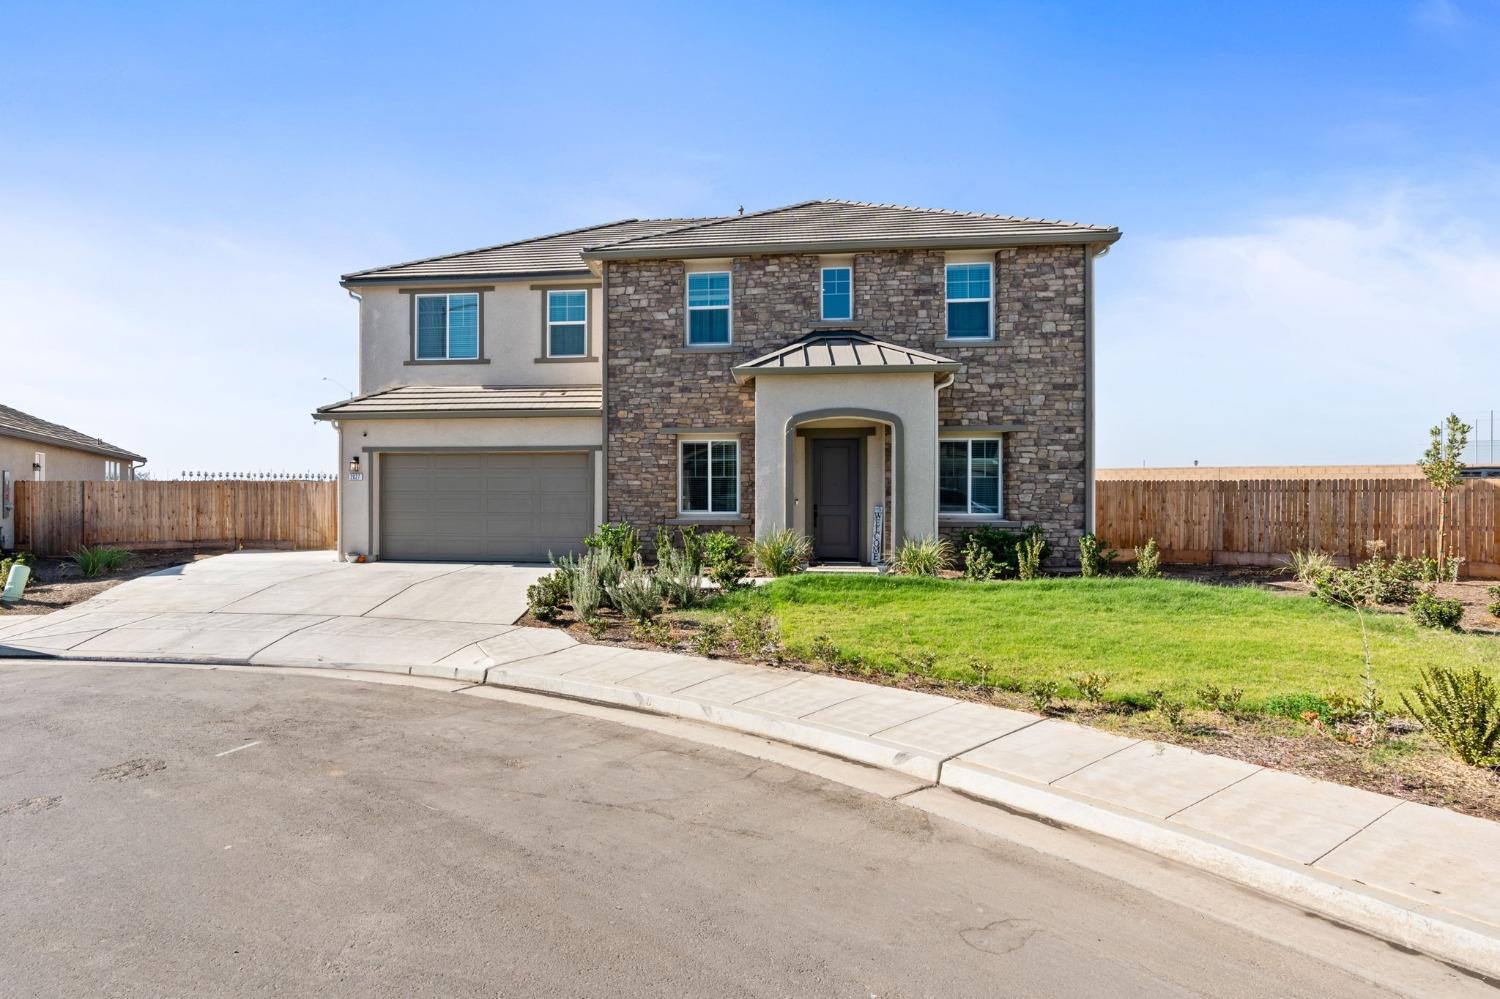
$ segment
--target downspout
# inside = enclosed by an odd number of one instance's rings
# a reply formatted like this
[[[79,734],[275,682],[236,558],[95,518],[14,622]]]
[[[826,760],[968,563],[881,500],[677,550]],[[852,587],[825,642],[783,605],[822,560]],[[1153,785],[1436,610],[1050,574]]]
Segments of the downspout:
[[[609,371],[608,364],[610,307],[609,302],[609,265],[605,260],[601,265],[601,341],[599,353],[601,368],[601,447],[600,451],[601,477],[601,509],[597,511],[596,520],[600,523],[609,522],[609,447],[610,443],[609,428]]]
[[[1096,252],[1091,245],[1084,245],[1085,366],[1084,435],[1085,460],[1084,533],[1092,534],[1095,529],[1095,414],[1094,307],[1094,258],[1108,252],[1108,245],[1101,245]]]
[[[347,561],[345,502],[346,482],[345,463],[348,459],[345,454],[345,445],[341,420],[332,420],[331,423],[335,431],[337,452],[335,467],[336,480],[336,560]],[[360,345],[362,350],[363,314],[363,296],[352,288],[346,287],[346,294],[360,306],[358,325]],[[367,539],[366,546],[367,550],[373,547],[370,543],[373,539]],[[361,360],[360,371],[362,389],[363,365]],[[367,488],[362,482],[361,488]]]

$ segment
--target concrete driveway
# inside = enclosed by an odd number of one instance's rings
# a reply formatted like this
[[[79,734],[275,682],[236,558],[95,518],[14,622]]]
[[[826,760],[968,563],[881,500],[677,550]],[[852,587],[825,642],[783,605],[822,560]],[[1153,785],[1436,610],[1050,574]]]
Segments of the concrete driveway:
[[[0,618],[0,656],[74,655],[298,666],[339,666],[402,671],[421,666],[443,674],[449,662],[456,678],[492,662],[484,644],[518,631],[522,633],[495,654],[509,659],[539,643],[541,652],[572,642],[562,634],[516,629],[513,624],[526,610],[526,588],[548,569],[543,566],[399,563],[354,564],[337,561],[332,552],[240,552],[188,564],[126,582],[76,606],[49,615],[11,620]]]

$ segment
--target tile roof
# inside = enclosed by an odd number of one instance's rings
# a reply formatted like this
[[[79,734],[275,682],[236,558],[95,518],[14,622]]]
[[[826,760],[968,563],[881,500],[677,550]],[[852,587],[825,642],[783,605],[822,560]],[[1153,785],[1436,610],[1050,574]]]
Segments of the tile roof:
[[[1052,220],[838,200],[815,200],[747,215],[712,219],[657,232],[591,242],[584,251],[584,259],[607,259],[731,255],[771,252],[832,252],[887,248],[970,248],[1047,243],[1057,244],[1112,243],[1120,237],[1118,228]]]
[[[8,406],[0,405],[0,437],[12,437],[40,443],[57,445],[124,460],[146,462],[145,457],[63,426],[43,420]]]
[[[581,249],[587,244],[635,237],[704,222],[704,218],[680,219],[631,219],[601,224],[493,246],[352,272],[340,278],[343,284],[369,284],[404,279],[447,279],[513,275],[586,274],[589,269],[580,256]]]
[[[815,334],[732,368],[735,379],[742,383],[761,375],[808,373],[868,373],[959,372],[964,365],[951,359],[851,332],[830,331]]]
[[[375,418],[418,418],[472,416],[476,417],[534,415],[602,415],[602,388],[598,386],[535,387],[407,385],[383,390],[321,407],[313,414],[316,419]]]

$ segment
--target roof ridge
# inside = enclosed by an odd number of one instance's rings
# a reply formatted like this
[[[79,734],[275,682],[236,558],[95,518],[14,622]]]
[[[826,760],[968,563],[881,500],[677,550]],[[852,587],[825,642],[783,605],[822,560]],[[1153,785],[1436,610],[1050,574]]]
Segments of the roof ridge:
[[[1090,229],[1109,230],[1115,227],[1039,217],[1010,215],[995,213],[888,203],[877,203],[848,199],[830,198],[832,199],[818,199],[817,203],[838,204],[860,207],[893,209],[963,217],[983,218],[1003,221],[1032,222],[1072,226]]]
[[[638,235],[615,241],[584,246],[585,252],[595,249],[622,246],[641,239],[652,238],[693,231],[717,224],[730,223],[743,219],[760,217],[809,205],[821,203],[827,199],[810,199],[801,202],[739,215],[711,217],[697,224],[685,226],[656,233]]]
[[[634,222],[651,221],[632,217],[603,223],[578,227],[542,235],[459,251],[435,255],[361,270],[344,274],[343,278],[362,276],[409,266],[502,249],[590,231]],[[676,221],[668,219],[659,221]]]

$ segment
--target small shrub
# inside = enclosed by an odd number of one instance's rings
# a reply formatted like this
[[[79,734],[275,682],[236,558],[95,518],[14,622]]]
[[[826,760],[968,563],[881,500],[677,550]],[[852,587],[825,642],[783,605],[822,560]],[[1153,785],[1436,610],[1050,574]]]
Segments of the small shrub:
[[[722,622],[715,620],[702,622],[689,639],[689,647],[694,654],[703,657],[713,657],[725,642],[727,635],[725,626]]]
[[[1297,580],[1305,584],[1311,585],[1335,567],[1330,555],[1316,550],[1301,550],[1292,552],[1288,564]]]
[[[586,627],[591,636],[597,639],[603,637],[609,630],[609,623],[605,620],[597,616],[586,619],[585,623]]]
[[[655,570],[655,576],[658,588],[664,598],[678,608],[692,608],[703,600],[703,591],[698,568],[686,553],[669,546],[658,548],[658,561]]]
[[[950,568],[953,562],[953,546],[947,539],[930,535],[922,538],[905,538],[898,547],[890,563],[891,570],[902,575],[936,577],[943,571]]]
[[[841,651],[826,634],[819,634],[812,640],[809,650],[809,655],[813,661],[831,669],[839,665],[843,657]]]
[[[1199,689],[1196,696],[1208,709],[1227,715],[1234,715],[1238,713],[1244,692],[1241,688],[1233,687],[1226,690],[1215,684],[1210,683]]]
[[[71,555],[71,559],[79,568],[83,576],[92,578],[122,568],[131,554],[126,550],[104,545],[83,546]]]
[[[742,585],[748,570],[745,557],[745,549],[738,538],[726,532],[714,532],[701,537],[702,566],[706,568],[708,577],[724,592],[732,591]]]
[[[923,650],[917,650],[910,653],[898,653],[896,657],[907,672],[919,676],[928,677],[936,675],[937,655],[931,651]]]
[[[1169,697],[1162,689],[1149,690],[1147,695],[1152,704],[1154,710],[1164,719],[1172,730],[1179,731],[1184,727],[1186,706],[1183,702]]]
[[[1138,577],[1145,578],[1155,578],[1160,576],[1161,557],[1157,543],[1153,536],[1142,548],[1138,549],[1135,565],[1135,572]]]
[[[617,580],[606,591],[614,607],[629,620],[639,623],[653,621],[662,611],[662,593],[655,574],[637,562],[635,567],[620,574]]]
[[[1107,547],[1106,543],[1094,534],[1090,533],[1081,536],[1079,540],[1080,556],[1080,572],[1083,577],[1094,577],[1104,574],[1118,555],[1117,551]]]
[[[640,553],[640,541],[638,533],[633,527],[625,523],[606,523],[598,526],[595,531],[583,539],[583,543],[591,549],[609,551],[622,566],[629,566],[633,564]]]
[[[549,552],[548,558],[554,569],[554,574],[561,576],[565,590],[571,591],[580,559],[576,556],[569,554],[561,556],[554,556]]]
[[[1041,576],[1041,565],[1049,546],[1039,530],[1032,529],[1017,550],[1017,575],[1022,580],[1034,580]]]
[[[676,646],[671,637],[671,626],[665,621],[660,619],[652,621],[637,621],[632,628],[632,637],[636,640],[644,643],[668,648]]]
[[[812,554],[812,543],[804,536],[786,528],[757,540],[751,546],[755,563],[767,576],[778,577],[793,574],[801,570]]]
[[[8,581],[11,569],[16,565],[33,566],[35,559],[33,554],[28,552],[17,552],[10,556],[0,559],[0,587],[4,586]],[[36,581],[33,569],[33,574],[27,581],[27,586]]]
[[[967,550],[971,543],[976,543],[990,553],[999,569],[1001,578],[1018,575],[1018,554],[1021,546],[1030,536],[1040,533],[1034,528],[1027,532],[1017,532],[1005,530],[986,525],[981,525],[976,528],[964,531],[959,536],[960,549]],[[1044,540],[1042,558],[1043,562],[1050,550]]]
[[[1026,693],[1030,697],[1033,708],[1038,714],[1048,714],[1054,701],[1058,694],[1060,686],[1056,680],[1045,679],[1033,682],[1026,689]]]
[[[1495,617],[1500,618],[1500,585],[1492,585],[1487,587],[1487,593],[1494,601],[1487,606],[1488,613]]]
[[[1500,742],[1500,698],[1494,680],[1477,667],[1461,671],[1438,667],[1430,671],[1422,670],[1422,684],[1401,696],[1405,706],[1431,736],[1462,762],[1476,766],[1495,765],[1497,746]]]
[[[551,621],[555,619],[562,605],[567,602],[569,594],[568,579],[562,572],[555,571],[541,577],[527,589],[528,608],[531,614],[539,620]]]
[[[988,581],[1001,578],[1003,570],[990,551],[971,537],[967,542],[963,552],[964,578],[971,581]]]
[[[1074,685],[1088,702],[1096,707],[1103,703],[1105,691],[1109,684],[1111,678],[1106,674],[1094,670],[1071,678]]]
[[[738,653],[748,658],[771,662],[779,662],[784,656],[784,648],[780,635],[779,624],[772,615],[745,613],[731,616],[728,626],[730,641]]]
[[[569,600],[577,617],[587,623],[594,620],[605,599],[606,570],[613,565],[613,556],[605,551],[591,550],[574,564],[569,592]]]
[[[1416,624],[1422,627],[1438,629],[1458,630],[1463,614],[1463,604],[1457,599],[1436,597],[1435,593],[1429,591],[1420,593],[1411,607],[1411,615]]]
[[[1294,719],[1310,713],[1320,716],[1330,716],[1330,707],[1324,698],[1309,693],[1275,694],[1264,703],[1265,713]]]

